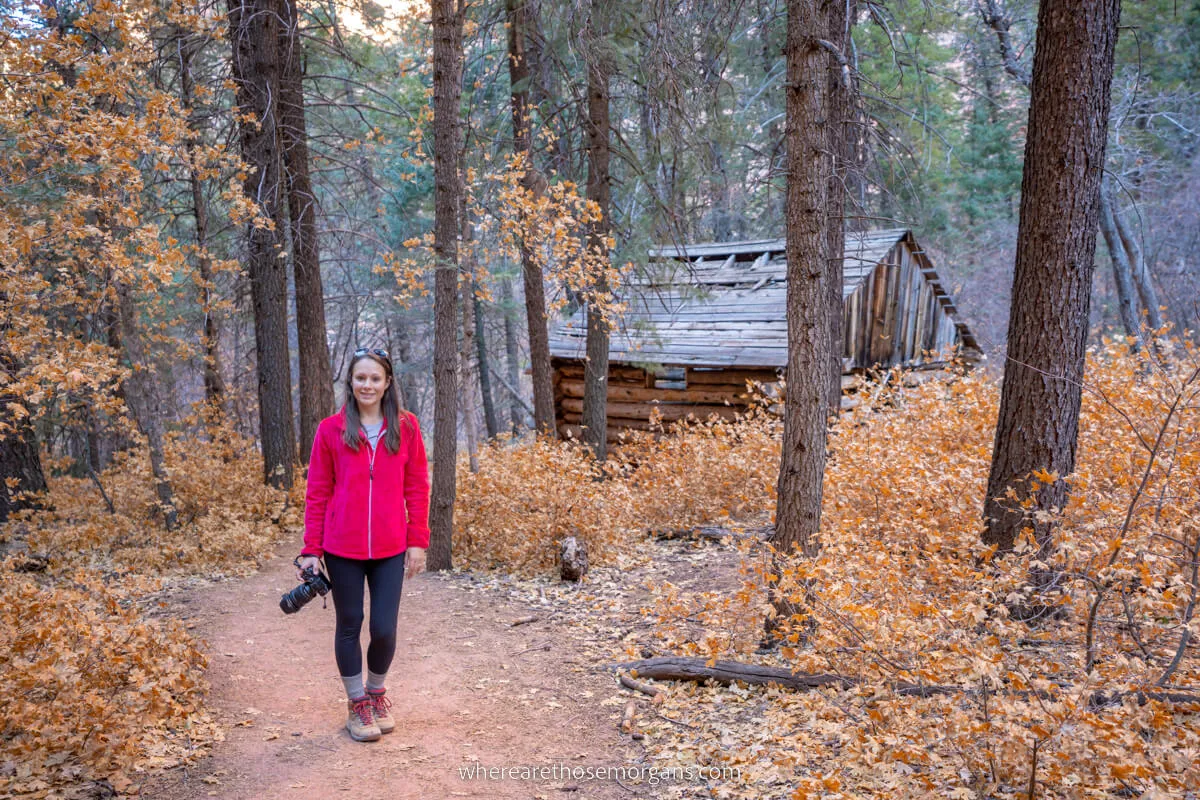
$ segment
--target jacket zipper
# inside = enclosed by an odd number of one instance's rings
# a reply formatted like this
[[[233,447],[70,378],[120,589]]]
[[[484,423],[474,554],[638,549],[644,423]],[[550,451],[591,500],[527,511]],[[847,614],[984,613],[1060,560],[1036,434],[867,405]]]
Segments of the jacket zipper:
[[[376,452],[376,447],[372,447],[368,440],[368,447],[370,448],[369,467],[368,513],[368,559],[372,559],[372,507],[373,485],[373,469]]]

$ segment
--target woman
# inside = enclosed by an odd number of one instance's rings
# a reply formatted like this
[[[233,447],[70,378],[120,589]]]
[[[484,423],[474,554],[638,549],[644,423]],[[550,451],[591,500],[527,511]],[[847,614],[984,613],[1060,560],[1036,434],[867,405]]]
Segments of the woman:
[[[318,569],[322,555],[331,584],[336,617],[335,658],[348,698],[349,712],[346,728],[356,741],[372,741],[395,728],[384,684],[395,651],[398,609],[403,579],[424,571],[429,535],[428,523],[429,489],[426,455],[416,416],[402,409],[387,351],[362,349],[355,352],[345,377],[345,403],[340,412],[321,421],[315,436],[309,468],[306,501],[304,545],[298,567]],[[370,640],[366,656],[367,673],[364,681],[359,635],[364,617],[364,580],[370,590]]]

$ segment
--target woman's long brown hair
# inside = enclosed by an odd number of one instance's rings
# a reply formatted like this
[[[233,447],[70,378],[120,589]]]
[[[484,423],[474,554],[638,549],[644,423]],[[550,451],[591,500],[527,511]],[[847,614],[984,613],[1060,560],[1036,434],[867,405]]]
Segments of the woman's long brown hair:
[[[360,433],[361,419],[352,384],[355,364],[364,359],[370,359],[383,367],[388,384],[381,399],[381,408],[386,424],[384,442],[388,452],[394,455],[398,452],[401,440],[401,418],[404,411],[399,392],[394,379],[394,372],[390,360],[371,352],[353,357],[348,367],[344,381],[345,401],[344,405],[345,425],[343,440],[350,449],[357,452],[361,439]],[[407,427],[407,417],[404,417],[404,426]]]

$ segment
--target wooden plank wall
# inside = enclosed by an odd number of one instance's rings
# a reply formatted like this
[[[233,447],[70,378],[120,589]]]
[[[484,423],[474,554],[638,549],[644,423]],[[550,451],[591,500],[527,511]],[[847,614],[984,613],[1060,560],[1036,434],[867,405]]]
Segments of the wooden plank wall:
[[[651,430],[651,415],[656,412],[665,424],[690,417],[703,421],[713,414],[727,420],[748,408],[746,384],[748,379],[769,383],[778,381],[777,371],[767,369],[686,369],[686,389],[655,388],[656,377],[646,370],[626,365],[612,364],[609,370],[607,404],[609,441],[616,441],[620,432],[630,430]],[[584,388],[584,368],[581,362],[564,359],[552,359],[556,423],[560,437],[582,438],[581,422]]]
[[[889,367],[903,363],[918,365],[924,361],[924,351],[938,352],[954,344],[956,336],[954,324],[916,258],[912,255],[907,241],[902,240],[846,300],[843,347],[849,370],[859,370],[878,365]]]

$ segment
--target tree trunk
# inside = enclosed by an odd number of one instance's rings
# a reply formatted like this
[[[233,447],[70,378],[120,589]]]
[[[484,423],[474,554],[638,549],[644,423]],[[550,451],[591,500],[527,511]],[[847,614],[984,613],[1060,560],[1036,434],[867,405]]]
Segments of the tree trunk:
[[[98,432],[98,420],[94,409],[88,409],[86,421],[86,436],[88,465],[90,470],[98,475],[102,471],[103,465],[100,447],[100,438]]]
[[[24,404],[22,399],[10,393],[0,392],[0,523],[4,523],[13,512],[42,506],[37,496],[47,491],[35,430],[30,422],[30,410]],[[0,349],[0,371],[13,379],[19,371],[18,365],[7,349]],[[11,408],[13,404],[22,406],[20,413]],[[0,293],[0,302],[6,302],[3,293]]]
[[[278,27],[279,17],[275,5],[264,0],[228,0],[232,59],[243,158],[248,168],[244,186],[245,194],[256,203],[260,215],[274,223],[274,229],[248,224],[247,262],[254,312],[260,429],[266,482],[277,487],[292,487],[296,448],[291,395],[291,381],[287,323],[287,267],[281,255],[285,220],[281,212],[281,193],[279,140],[275,106],[279,98]]]
[[[1153,285],[1144,257],[1135,232],[1130,229],[1119,209],[1117,204],[1113,201],[1112,208],[1115,226],[1129,263],[1133,280],[1143,307],[1146,311],[1148,327],[1153,331],[1162,327],[1163,322],[1156,290]]]
[[[596,203],[600,211],[600,220],[589,226],[587,247],[598,271],[607,268],[611,205],[609,133],[609,85],[611,66],[604,9],[598,7],[599,0],[591,0],[584,37],[587,42],[587,145],[588,171],[586,191],[588,199]],[[585,382],[582,423],[584,427],[584,440],[599,463],[605,461],[607,456],[607,392],[610,325],[606,308],[610,289],[603,275],[599,274],[591,287],[585,304],[587,324]]]
[[[1069,491],[1065,478],[1074,470],[1099,206],[1098,198],[1105,151],[1114,52],[1119,14],[1119,0],[1079,3],[1046,0],[1039,8],[1006,366],[985,506],[984,543],[1003,549],[1011,548],[1022,528],[1029,526],[1044,551],[1053,547],[1053,526],[1047,517],[1065,505]],[[1037,480],[1034,470],[1053,472],[1053,481]],[[1032,499],[1028,511],[1017,506]],[[1017,502],[1004,497],[1011,489]]]
[[[843,270],[848,184],[848,175],[854,170],[856,98],[853,93],[854,85],[849,67],[850,32],[856,10],[855,0],[848,2],[832,2],[829,6],[829,25],[827,39],[840,53],[840,57],[826,57],[828,75],[829,121],[828,129],[831,170],[828,189],[827,259],[825,276],[830,338],[829,354],[830,359],[827,407],[830,415],[836,417],[841,407],[841,384],[844,349],[843,332],[845,309],[843,298]]]
[[[204,193],[204,183],[200,171],[200,124],[195,117],[195,88],[191,65],[199,52],[203,37],[181,31],[178,39],[182,101],[188,116],[189,137],[186,144],[196,235],[200,284],[200,304],[204,314],[202,341],[204,352],[203,378],[206,403],[213,409],[222,409],[226,388],[221,373],[219,353],[219,330],[213,300],[214,285],[210,254],[208,248],[208,208]]]
[[[1099,223],[1111,261],[1117,295],[1119,315],[1123,326],[1135,350],[1139,348],[1142,336],[1134,299],[1135,291],[1128,256],[1116,228],[1111,195],[1111,185],[1107,180],[1103,180],[1099,194]]]
[[[306,464],[320,421],[333,412],[334,403],[332,366],[329,352],[315,213],[316,199],[311,185],[302,77],[304,68],[299,30],[299,16],[295,0],[280,0],[282,18],[279,33],[281,71],[278,114],[290,223],[296,306],[296,323],[299,361],[300,429],[299,457]]]
[[[640,121],[638,126],[642,148],[642,167],[648,191],[652,198],[654,209],[650,217],[651,225],[650,233],[652,241],[657,243],[673,241],[681,245],[684,239],[675,232],[681,224],[680,220],[671,219],[664,195],[663,165],[658,120],[661,112],[650,88],[645,82],[639,82],[636,99]],[[639,42],[639,58],[644,62],[650,55],[646,52],[650,45],[644,40]]]
[[[518,339],[512,311],[513,303],[513,295],[511,281],[506,277],[501,280],[502,299],[505,311],[504,320],[506,363],[509,385],[515,390],[520,387],[520,360]],[[524,426],[524,412],[515,391],[510,393],[509,409],[512,432],[516,435]]]
[[[461,91],[462,29],[463,17],[454,0],[431,0],[434,41],[433,65],[434,107],[435,252],[436,264],[435,289],[434,373],[435,399],[434,456],[431,503],[431,537],[427,566],[432,570],[449,570],[452,566],[452,542],[453,514],[456,487],[457,337],[456,314],[458,270],[458,209],[461,186],[457,167],[460,147],[459,106]]]
[[[708,153],[707,174],[706,178],[710,207],[712,239],[717,242],[731,241],[732,236],[732,221],[729,179],[725,163],[724,140],[728,138],[727,122],[722,110],[721,91],[724,82],[722,72],[722,45],[726,32],[710,29],[705,37],[700,56],[708,118],[706,142]]]
[[[524,31],[523,44],[528,71],[530,75],[529,94],[533,107],[560,104],[567,95],[561,84],[560,75],[555,56],[546,56],[547,43],[545,34],[540,25],[542,17],[540,0],[524,0],[525,14],[522,23]],[[555,136],[549,147],[550,170],[559,175],[569,174],[571,166],[571,148],[569,136]]]
[[[475,348],[474,306],[474,284],[470,253],[471,227],[467,219],[464,202],[459,204],[463,228],[463,279],[461,283],[461,311],[462,334],[459,358],[461,369],[460,378],[462,419],[467,440],[469,468],[473,474],[479,471],[478,453],[479,438],[478,431],[478,412],[475,400],[475,390],[477,378],[472,360]]]
[[[97,326],[104,332],[106,345],[115,353],[121,353],[123,349],[119,318],[114,303],[105,298],[96,313]],[[107,424],[110,459],[112,454],[125,451],[133,444],[121,430],[121,426]],[[118,384],[113,395],[128,406],[124,384]],[[111,286],[115,280],[112,268],[105,268],[104,273],[104,282]],[[94,429],[100,428],[97,424]]]
[[[826,0],[788,0],[786,57],[787,67],[786,114],[787,199],[786,222],[788,354],[783,443],[777,498],[777,526],[773,541],[780,551],[798,550],[808,555],[816,553],[826,455],[827,406],[829,397],[830,332],[826,276],[829,243],[827,210],[832,168],[828,147],[829,54],[822,50],[817,40],[828,30],[829,4]]]
[[[420,417],[420,407],[417,386],[411,358],[411,338],[407,321],[398,314],[393,318],[391,339],[394,343],[392,350],[394,357],[393,362],[404,408]]]
[[[520,248],[531,364],[536,428],[542,434],[555,437],[552,377],[544,286],[542,272],[531,251],[522,241]],[[508,23],[509,72],[510,80],[514,151],[524,171],[522,183],[526,190],[532,190],[533,174],[529,89],[531,79],[530,66],[526,51],[529,10],[527,0],[506,0]],[[520,223],[523,231],[527,224],[523,218]]]
[[[161,401],[154,378],[152,365],[148,361],[136,323],[136,311],[131,288],[123,279],[116,284],[117,307],[125,353],[132,371],[126,383],[126,400],[136,424],[147,440],[151,469],[165,526],[169,531],[177,527],[177,514],[173,499],[173,493],[165,466]]]
[[[484,321],[484,305],[477,293],[471,292],[473,311],[477,357],[479,368],[479,381],[487,436],[490,440],[499,434],[499,425],[491,385],[491,380]]]

